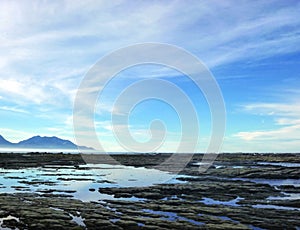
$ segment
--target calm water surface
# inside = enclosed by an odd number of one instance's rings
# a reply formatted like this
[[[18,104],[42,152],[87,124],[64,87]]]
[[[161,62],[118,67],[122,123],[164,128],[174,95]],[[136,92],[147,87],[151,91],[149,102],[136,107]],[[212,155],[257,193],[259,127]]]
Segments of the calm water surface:
[[[70,195],[78,199],[85,201],[95,201],[103,199],[112,199],[113,196],[99,193],[97,188],[104,187],[137,187],[150,186],[155,184],[170,183],[185,183],[176,179],[176,175],[154,169],[149,169],[142,167],[138,168],[120,165],[94,164],[86,164],[88,165],[83,165],[78,168],[74,168],[74,166],[48,166],[36,168],[12,169],[0,169],[0,192],[3,193],[28,192],[43,193],[48,193]],[[94,189],[96,191],[89,191]]]

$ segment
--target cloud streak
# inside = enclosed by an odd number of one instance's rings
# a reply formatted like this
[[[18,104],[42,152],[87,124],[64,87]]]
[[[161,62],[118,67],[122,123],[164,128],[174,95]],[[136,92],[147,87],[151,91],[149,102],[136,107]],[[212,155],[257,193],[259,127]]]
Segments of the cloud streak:
[[[284,146],[288,146],[291,141],[298,141],[299,144],[296,146],[300,147],[300,110],[300,105],[297,101],[297,103],[263,103],[249,104],[244,107],[247,112],[253,113],[259,116],[268,116],[274,118],[274,125],[275,125],[273,129],[266,130],[246,131],[235,134],[235,136],[245,141],[253,141],[257,141],[274,144],[276,146],[280,145]]]

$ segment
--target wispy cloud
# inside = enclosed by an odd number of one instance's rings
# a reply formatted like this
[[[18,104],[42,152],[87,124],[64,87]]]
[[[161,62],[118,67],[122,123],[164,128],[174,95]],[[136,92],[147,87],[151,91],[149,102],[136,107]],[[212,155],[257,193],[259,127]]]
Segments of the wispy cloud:
[[[282,145],[286,140],[300,140],[299,136],[300,134],[300,123],[299,121],[297,122],[293,122],[293,125],[291,125],[281,128],[274,130],[255,131],[247,132],[239,132],[236,136],[244,140],[248,141],[257,140],[264,141],[269,140],[276,141],[280,140]]]
[[[4,106],[0,106],[0,110],[8,111],[12,112],[21,113],[28,114],[31,113],[25,110],[14,107]]]
[[[255,140],[264,141],[268,140],[271,141],[280,141],[281,145],[286,141],[296,140],[300,140],[300,105],[297,101],[297,103],[291,103],[287,104],[281,103],[262,103],[250,104],[245,106],[245,110],[251,113],[261,116],[268,116],[274,119],[274,125],[275,125],[272,129],[266,130],[249,131],[241,132],[237,133],[235,136],[247,141],[251,141]]]
[[[300,116],[300,103],[291,101],[292,102],[286,103],[255,103],[249,104],[244,106],[245,111],[256,114],[260,114],[276,116],[286,116],[295,118]]]
[[[294,52],[299,48],[299,29],[300,20],[298,16],[300,4],[283,4],[277,1],[271,2],[244,2],[237,4],[230,1],[225,1],[221,4],[213,1],[194,4],[188,4],[184,2],[170,2],[166,4],[162,2],[151,3],[141,2],[132,7],[130,3],[122,1],[107,3],[91,1],[83,5],[76,1],[71,3],[67,1],[62,4],[54,2],[26,2],[2,1],[2,8],[6,13],[2,15],[2,29],[0,62],[4,68],[13,69],[21,62],[25,62],[25,67],[34,69],[38,66],[43,68],[42,74],[58,80],[62,80],[60,76],[67,76],[77,66],[84,68],[92,64],[104,54],[122,46],[138,42],[148,41],[169,42],[190,49],[211,67],[245,59],[264,58],[278,54]],[[211,19],[207,25],[207,18]],[[79,76],[85,72],[78,72]],[[268,6],[269,10],[263,10]]]

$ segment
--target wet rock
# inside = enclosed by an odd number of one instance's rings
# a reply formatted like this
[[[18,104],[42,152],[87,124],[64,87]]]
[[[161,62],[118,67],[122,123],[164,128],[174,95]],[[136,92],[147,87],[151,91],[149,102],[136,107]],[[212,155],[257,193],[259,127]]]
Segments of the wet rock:
[[[300,158],[295,154],[266,155],[254,154],[220,154],[213,167],[203,174],[199,174],[197,167],[188,165],[182,172],[193,177],[181,176],[185,183],[179,184],[164,184],[147,187],[111,188],[98,188],[100,193],[113,195],[117,198],[146,198],[142,201],[118,200],[107,200],[99,202],[84,202],[74,199],[71,194],[53,194],[59,190],[49,188],[41,190],[44,194],[25,193],[11,194],[0,194],[0,218],[4,218],[10,215],[19,219],[3,220],[3,225],[11,228],[28,229],[84,229],[85,227],[78,224],[72,217],[80,217],[88,229],[237,229],[249,229],[253,228],[274,229],[295,229],[300,223],[298,209],[300,205],[299,199],[288,200],[284,199],[278,200],[270,200],[269,197],[287,197],[285,193],[296,194],[300,193],[298,186],[285,185],[277,186],[243,180],[249,178],[260,178],[266,180],[273,178],[299,178],[299,168],[265,165],[257,164],[261,162],[278,162],[282,161],[298,163]],[[132,156],[116,156],[116,159],[129,165],[152,167],[168,158],[170,155],[157,154],[149,157],[144,155]],[[41,160],[28,156],[28,161],[12,155],[12,161],[6,166],[25,167],[49,162],[56,165],[53,157],[41,154]],[[72,160],[78,157],[69,156],[65,157],[59,155],[59,161],[67,165],[76,167],[80,170]],[[31,180],[27,179],[20,180],[36,186],[44,185],[42,180]],[[192,162],[200,162],[204,155],[198,154],[193,156]],[[76,180],[81,178],[86,179],[87,174],[82,174],[78,177],[70,178]],[[51,181],[46,181],[46,185],[51,186]],[[97,181],[101,183],[109,183],[109,181]],[[277,209],[278,207],[291,209]],[[8,162],[6,155],[4,161]],[[90,191],[96,190],[90,187]]]

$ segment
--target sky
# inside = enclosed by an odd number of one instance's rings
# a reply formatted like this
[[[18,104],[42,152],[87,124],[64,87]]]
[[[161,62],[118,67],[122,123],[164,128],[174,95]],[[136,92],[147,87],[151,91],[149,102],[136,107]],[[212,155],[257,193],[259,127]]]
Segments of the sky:
[[[56,136],[74,141],[73,118],[73,109],[76,94],[81,82],[92,67],[106,55],[123,47],[146,42],[153,42],[170,44],[186,50],[203,62],[215,78],[221,90],[226,108],[226,130],[220,152],[300,152],[300,1],[238,1],[183,1],[23,1],[9,1],[1,0],[0,8],[0,134],[10,141],[15,142],[37,135],[46,136]],[[200,128],[197,152],[205,152],[211,136],[211,117],[210,108],[202,92],[183,74],[165,66],[145,64],[129,68],[115,75],[108,84],[103,85],[95,111],[95,126],[98,139],[106,151],[131,151],[114,137],[111,120],[114,102],[121,93],[132,84],[144,79],[160,79],[170,82],[185,92],[193,104],[199,119],[198,124]],[[127,124],[116,124],[118,131],[128,127],[133,138],[139,142],[146,145],[151,136],[149,129],[152,120],[162,120],[166,131],[162,145],[157,139],[157,148],[152,151],[173,152],[178,147],[182,133],[182,126],[180,118],[174,107],[168,103],[153,99],[145,101],[132,108]],[[158,137],[164,131],[163,126],[152,127],[153,135]],[[88,146],[95,146],[87,139],[83,142]]]

